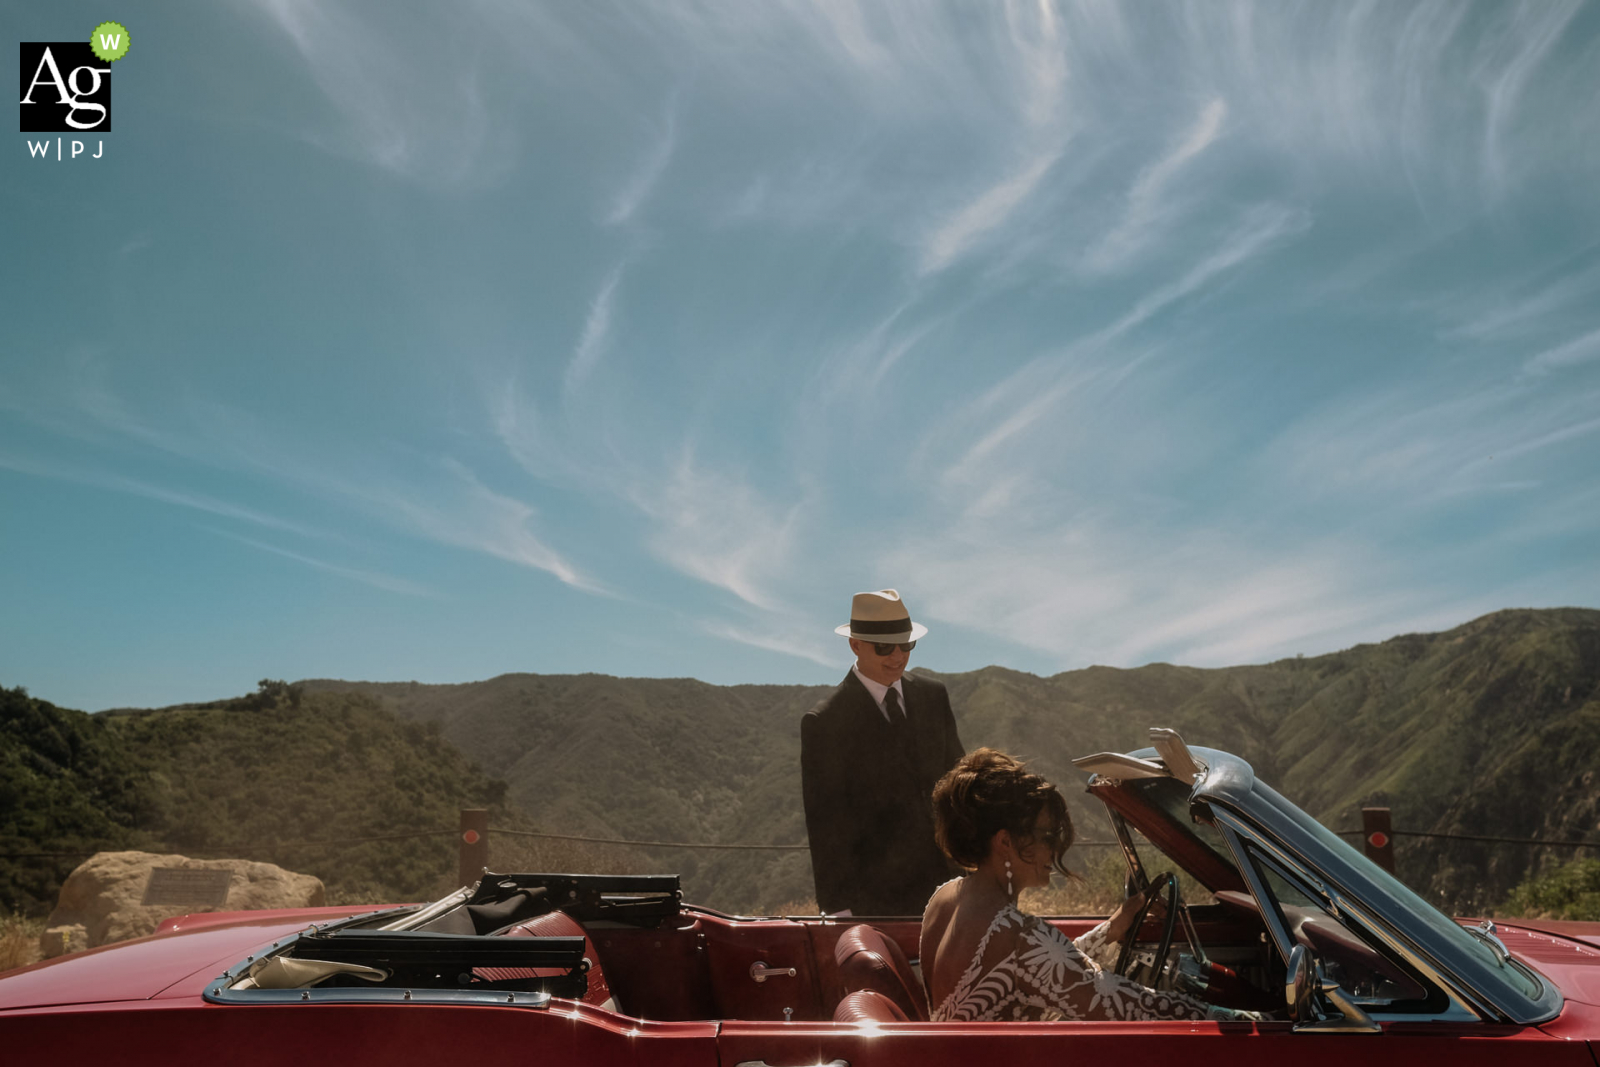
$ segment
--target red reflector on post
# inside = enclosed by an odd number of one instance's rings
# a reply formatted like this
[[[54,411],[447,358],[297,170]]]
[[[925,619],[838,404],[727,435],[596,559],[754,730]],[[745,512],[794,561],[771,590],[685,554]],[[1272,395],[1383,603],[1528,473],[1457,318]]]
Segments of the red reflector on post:
[[[1394,874],[1394,863],[1391,812],[1388,807],[1363,807],[1362,812],[1364,851],[1368,858],[1390,873]]]
[[[458,877],[460,886],[472,886],[487,869],[489,864],[488,848],[489,822],[489,813],[487,809],[461,809]]]

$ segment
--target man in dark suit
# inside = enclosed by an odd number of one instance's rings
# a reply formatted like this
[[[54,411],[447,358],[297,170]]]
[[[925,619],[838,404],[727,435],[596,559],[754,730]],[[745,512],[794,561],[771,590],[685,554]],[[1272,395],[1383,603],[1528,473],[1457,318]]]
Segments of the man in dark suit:
[[[856,915],[921,915],[934,888],[957,872],[935,843],[930,796],[935,782],[964,755],[945,686],[904,673],[911,650],[927,630],[913,621],[895,589],[888,589],[854,596],[850,622],[835,631],[846,637],[858,660],[836,691],[803,717],[801,725],[802,781],[805,814],[818,904],[824,912],[849,911]]]

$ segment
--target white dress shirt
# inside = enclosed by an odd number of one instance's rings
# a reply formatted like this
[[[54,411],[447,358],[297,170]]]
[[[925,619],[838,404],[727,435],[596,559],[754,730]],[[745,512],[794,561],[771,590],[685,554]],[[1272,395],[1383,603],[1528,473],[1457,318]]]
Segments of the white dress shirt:
[[[858,679],[865,687],[874,700],[887,721],[893,724],[885,707],[885,696],[889,688],[893,688],[896,692],[903,715],[905,707],[904,694],[900,679],[896,680],[893,686],[885,686],[865,676],[857,664],[852,666],[852,670]]]

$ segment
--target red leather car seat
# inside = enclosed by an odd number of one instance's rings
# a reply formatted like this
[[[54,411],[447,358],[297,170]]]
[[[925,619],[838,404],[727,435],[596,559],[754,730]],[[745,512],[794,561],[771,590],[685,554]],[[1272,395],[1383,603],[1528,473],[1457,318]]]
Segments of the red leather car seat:
[[[864,989],[849,993],[838,1003],[833,1014],[833,1022],[852,1024],[898,1022],[909,1021],[906,1015],[892,999],[873,990]]]
[[[906,956],[897,943],[870,925],[860,924],[847,929],[836,942],[834,955],[846,994],[868,989],[880,994],[893,1002],[907,1019],[927,1020],[929,1016],[926,995]]]
[[[511,926],[500,932],[500,936],[581,936],[585,938],[584,956],[590,961],[587,993],[581,998],[583,1002],[613,1010],[618,1010],[593,943],[580,923],[561,911],[553,911]],[[479,968],[474,972],[487,980],[500,980],[530,977],[554,977],[563,972],[541,969],[517,968]]]

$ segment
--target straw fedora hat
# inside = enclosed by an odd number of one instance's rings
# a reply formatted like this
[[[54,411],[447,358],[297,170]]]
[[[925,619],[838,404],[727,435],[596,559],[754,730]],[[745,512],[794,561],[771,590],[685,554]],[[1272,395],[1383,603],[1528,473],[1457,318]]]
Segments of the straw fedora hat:
[[[835,633],[851,638],[882,643],[902,643],[919,640],[928,632],[925,626],[911,621],[908,610],[895,589],[884,589],[877,591],[856,593],[852,599],[850,622],[835,628]]]

